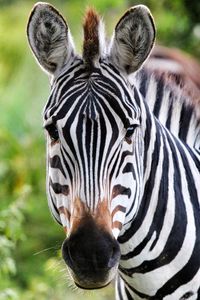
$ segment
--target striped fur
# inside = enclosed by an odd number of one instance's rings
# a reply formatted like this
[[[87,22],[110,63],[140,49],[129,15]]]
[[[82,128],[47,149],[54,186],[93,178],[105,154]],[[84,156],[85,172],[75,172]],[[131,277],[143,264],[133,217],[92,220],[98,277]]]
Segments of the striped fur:
[[[87,217],[92,219],[96,225],[115,237],[120,245],[121,257],[119,262],[108,276],[108,282],[113,278],[118,267],[118,276],[116,282],[116,300],[135,299],[169,300],[200,299],[200,202],[200,197],[199,116],[195,107],[181,90],[178,84],[172,84],[163,76],[152,76],[145,68],[128,78],[128,74],[133,67],[127,68],[126,63],[132,59],[132,53],[127,54],[125,62],[122,53],[116,65],[116,51],[123,51],[122,43],[130,44],[132,40],[139,42],[144,29],[149,39],[148,47],[152,46],[154,27],[148,10],[140,6],[126,13],[117,26],[107,55],[100,54],[98,65],[94,65],[92,71],[88,73],[88,68],[83,59],[77,56],[72,56],[59,74],[54,76],[50,96],[44,110],[44,126],[47,132],[47,187],[49,206],[54,217],[63,226],[70,237]],[[137,38],[127,34],[130,40],[120,40],[118,45],[118,38],[124,30],[124,23],[131,29],[132,14],[142,18]],[[138,44],[139,61],[135,62],[139,68],[149,54]],[[113,52],[113,45],[119,46]]]
[[[157,70],[148,69],[148,64],[135,76],[130,78],[130,81],[135,83],[145,99],[149,107],[154,114],[167,129],[177,137],[192,147],[199,151],[200,147],[199,141],[200,119],[200,112],[199,99],[200,91],[196,85],[185,75],[184,79],[173,73],[165,70],[157,72]]]

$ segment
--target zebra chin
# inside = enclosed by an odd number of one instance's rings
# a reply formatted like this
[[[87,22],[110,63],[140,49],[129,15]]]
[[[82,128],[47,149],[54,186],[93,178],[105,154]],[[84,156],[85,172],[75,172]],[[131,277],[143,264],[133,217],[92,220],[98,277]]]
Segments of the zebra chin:
[[[117,272],[118,267],[121,254],[120,253],[120,249],[117,240],[113,237],[111,233],[100,227],[91,219],[85,223],[78,227],[76,231],[70,234],[70,236],[63,242],[62,249],[62,255],[64,260],[75,283],[79,288],[86,289],[97,289],[102,288],[108,285],[114,278]]]
[[[84,275],[82,274],[76,275],[68,266],[68,270],[76,286],[81,289],[86,290],[91,290],[100,289],[105,287],[108,286],[115,277],[117,272],[118,266],[115,267],[108,271],[106,270],[99,270],[98,273],[98,277],[93,274],[88,274],[87,275],[88,271]],[[92,275],[92,279],[91,277]]]

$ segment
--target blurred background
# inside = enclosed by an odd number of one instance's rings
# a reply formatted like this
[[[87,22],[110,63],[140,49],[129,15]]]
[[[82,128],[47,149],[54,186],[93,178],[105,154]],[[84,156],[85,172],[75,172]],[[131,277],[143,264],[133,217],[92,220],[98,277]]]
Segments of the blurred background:
[[[0,287],[0,300],[10,299],[15,300],[61,300],[65,299],[70,300],[99,300],[114,299],[113,285],[101,291],[86,293],[75,290],[67,275],[60,254],[60,247],[65,235],[62,228],[53,221],[47,206],[45,190],[45,140],[42,127],[42,110],[49,95],[49,84],[47,76],[37,66],[28,47],[25,33],[27,20],[34,1],[0,0],[0,137]],[[81,51],[82,30],[81,26],[85,8],[89,6],[95,7],[104,18],[108,35],[111,35],[116,22],[128,7],[141,3],[149,6],[155,19],[157,30],[157,43],[183,49],[200,60],[200,0],[144,0],[139,2],[132,0],[63,0],[54,0],[50,2],[58,8],[68,21],[79,52]]]

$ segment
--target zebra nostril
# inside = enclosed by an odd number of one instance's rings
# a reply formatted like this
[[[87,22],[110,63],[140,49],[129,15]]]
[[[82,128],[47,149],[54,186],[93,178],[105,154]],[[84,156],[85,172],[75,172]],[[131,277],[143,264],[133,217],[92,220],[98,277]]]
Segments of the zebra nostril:
[[[108,268],[113,268],[118,262],[120,258],[120,249],[118,243],[114,241],[115,243],[115,245],[113,245],[111,254],[110,259],[108,263]]]
[[[69,245],[68,240],[66,240],[63,242],[62,249],[62,256],[66,264],[71,268],[73,267],[72,257],[71,256]]]

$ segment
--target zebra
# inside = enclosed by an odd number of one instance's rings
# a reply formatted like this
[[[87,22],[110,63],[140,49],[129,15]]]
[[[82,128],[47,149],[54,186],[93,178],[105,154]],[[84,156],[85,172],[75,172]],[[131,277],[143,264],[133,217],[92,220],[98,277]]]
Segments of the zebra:
[[[200,179],[199,132],[198,117],[195,113],[195,107],[188,103],[189,99],[174,96],[175,106],[173,102],[173,88],[163,86],[162,81],[148,80],[143,65],[148,58],[154,45],[156,32],[153,18],[148,8],[143,5],[132,6],[121,18],[116,25],[111,41],[107,44],[105,39],[103,22],[94,10],[88,9],[84,22],[84,39],[82,56],[76,53],[72,37],[67,23],[59,12],[48,3],[37,3],[32,10],[27,27],[27,35],[32,52],[42,69],[50,76],[51,92],[43,113],[47,144],[47,187],[48,203],[53,216],[64,228],[66,236],[62,246],[62,256],[76,285],[84,289],[97,289],[107,286],[114,278],[116,283],[116,300],[140,299],[167,300],[200,299],[200,209],[199,205],[200,193],[198,186]],[[180,105],[187,117],[187,106],[190,115],[187,119],[182,118],[178,106],[180,100],[186,101]],[[160,101],[160,108],[155,114],[154,109],[156,100]],[[177,129],[171,132],[174,125]],[[158,90],[161,85],[162,93]],[[151,107],[151,99],[154,103]],[[174,87],[175,96],[177,91]]]

